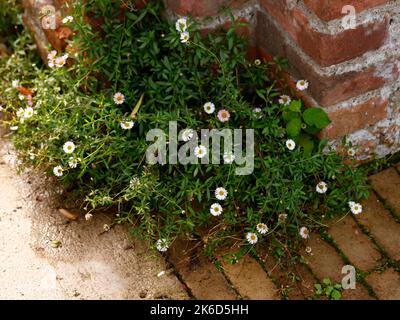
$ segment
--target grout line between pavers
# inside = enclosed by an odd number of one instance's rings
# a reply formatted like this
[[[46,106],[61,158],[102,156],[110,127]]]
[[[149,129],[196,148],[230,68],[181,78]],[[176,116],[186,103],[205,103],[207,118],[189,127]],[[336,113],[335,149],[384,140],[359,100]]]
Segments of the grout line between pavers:
[[[385,270],[391,267],[395,269],[400,272],[400,263],[398,263],[393,259],[390,256],[383,247],[376,239],[371,231],[353,216],[353,219],[359,228],[369,239],[377,248],[380,253],[383,257],[385,261],[380,265],[365,272],[368,275],[373,272],[379,270],[382,268]]]
[[[262,260],[259,256],[257,252],[252,250],[250,253],[251,255],[257,262],[267,275],[269,280],[270,278],[274,285],[277,289],[282,300],[288,300],[281,292],[281,287],[279,281],[274,277],[270,273],[266,267],[265,263]]]
[[[354,266],[354,265],[341,249],[330,234],[327,231],[323,230],[321,232],[320,230],[320,235],[323,241],[324,241],[334,248],[335,250],[339,255],[343,262],[349,265],[351,265],[355,267],[357,276],[356,278],[360,284],[361,283],[367,290],[368,294],[375,299],[379,299],[378,295],[375,292],[371,286],[367,283],[365,279],[364,272]]]
[[[183,279],[180,273],[178,272],[176,266],[175,268],[175,263],[174,265],[166,255],[165,258],[167,262],[170,266],[173,271],[173,273],[181,283],[182,284],[190,299],[191,300],[197,300],[189,286],[186,283]]]
[[[396,223],[400,223],[400,214],[397,214],[396,210],[382,197],[378,190],[375,189],[371,183],[371,187],[372,189],[375,193],[378,199],[382,204],[384,207],[390,214],[393,218]]]

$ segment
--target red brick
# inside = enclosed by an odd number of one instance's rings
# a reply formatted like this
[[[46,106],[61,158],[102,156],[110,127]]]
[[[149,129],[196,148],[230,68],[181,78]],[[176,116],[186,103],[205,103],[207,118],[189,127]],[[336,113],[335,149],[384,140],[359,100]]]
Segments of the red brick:
[[[371,274],[366,277],[366,281],[371,285],[373,289],[380,299],[385,300],[400,300],[400,274],[393,269],[388,269],[381,273],[375,273],[377,272]]]
[[[375,97],[367,101],[367,102],[347,108],[340,109],[333,112],[327,112],[332,122],[322,133],[321,136],[325,138],[332,139],[338,138],[364,128],[369,125],[372,125],[382,120],[387,118],[387,114],[388,100]]]
[[[278,291],[274,284],[260,265],[255,259],[248,255],[240,258],[238,262],[232,265],[224,256],[224,254],[232,252],[229,250],[224,253],[217,254],[219,260],[226,275],[235,288],[244,299],[261,300],[276,300],[280,298]]]
[[[351,217],[349,216],[336,223],[330,228],[329,233],[342,251],[357,268],[363,271],[367,271],[377,266],[382,257],[368,237],[359,229],[357,225]]]
[[[168,254],[169,260],[174,266],[186,285],[197,299],[208,300],[232,300],[236,299],[236,294],[230,286],[221,272],[219,272],[215,265],[202,253],[202,247],[201,242],[180,240],[175,240]]]
[[[400,176],[397,171],[393,168],[389,168],[381,172],[370,177],[370,183],[374,189],[379,195],[391,208],[398,217],[400,217]]]
[[[391,215],[385,208],[374,192],[372,192],[369,199],[363,203],[363,210],[362,214],[356,216],[356,219],[365,227],[370,231],[375,239],[383,248],[391,258],[399,262],[400,262],[400,249],[399,245],[400,241],[400,224],[395,221]]]
[[[346,14],[342,14],[342,8],[347,5],[351,5],[356,9],[356,13],[359,13],[367,9],[386,4],[388,3],[388,0],[325,0],[304,0],[305,5],[315,13],[319,17],[323,20],[327,21],[342,17]]]
[[[387,84],[393,82],[398,78],[399,74],[396,63],[400,57],[392,56],[383,63],[388,66],[393,65],[391,77],[378,75],[381,70],[374,65],[359,71],[352,71],[337,75],[326,75],[322,74],[316,70],[316,66],[299,54],[298,51],[291,46],[286,44],[282,32],[275,27],[269,20],[265,13],[259,12],[257,18],[258,24],[256,30],[256,39],[260,55],[265,56],[267,52],[269,55],[286,57],[290,62],[289,70],[295,77],[308,79],[311,84],[307,92],[317,101],[320,106],[329,106],[348,99],[382,87]]]
[[[284,0],[261,0],[261,4],[266,11],[273,17],[302,49],[316,62],[322,66],[329,66],[353,59],[369,51],[378,49],[383,45],[388,35],[389,18],[386,18],[382,21],[375,22],[359,26],[355,29],[350,29],[333,35],[319,32],[312,27],[309,20],[299,6],[295,5],[289,7],[288,3]]]
[[[194,17],[203,17],[212,16],[217,14],[224,8],[235,8],[239,7],[249,0],[164,0],[165,4],[167,8],[171,10],[175,13],[179,15],[187,15],[189,14]]]

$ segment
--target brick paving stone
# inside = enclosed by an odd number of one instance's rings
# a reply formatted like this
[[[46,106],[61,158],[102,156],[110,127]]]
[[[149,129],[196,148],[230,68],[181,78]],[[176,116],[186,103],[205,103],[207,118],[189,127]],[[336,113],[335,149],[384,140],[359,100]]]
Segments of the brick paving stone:
[[[339,255],[334,248],[327,243],[319,236],[315,234],[312,234],[307,244],[312,250],[312,253],[304,256],[308,264],[313,271],[317,278],[321,280],[329,277],[332,281],[336,282],[340,282],[344,276],[341,273],[342,268],[345,264],[342,259]]]
[[[317,234],[312,234],[307,244],[312,250],[311,254],[304,256],[305,259],[315,275],[321,281],[325,278],[329,278],[336,283],[341,283],[342,279],[345,275],[341,273],[342,269],[345,264],[342,259],[333,247],[320,238]],[[343,290],[343,300],[354,300],[373,299],[369,296],[368,292],[362,284],[356,284],[356,289]]]
[[[386,210],[381,202],[377,197],[375,193],[371,193],[370,198],[363,203],[363,210],[362,214],[355,216],[359,223],[368,229],[376,240],[391,258],[397,261],[400,261],[400,224],[395,221],[390,213]]]
[[[218,260],[220,261],[225,274],[236,289],[244,299],[261,300],[276,300],[281,298],[276,287],[265,271],[255,259],[248,254],[239,259],[237,263],[232,264],[224,257],[224,253],[217,254]],[[227,254],[229,251],[225,251]]]
[[[400,174],[394,168],[390,168],[381,172],[370,177],[370,181],[373,187],[377,192],[381,198],[385,200],[390,207],[394,210],[396,215],[400,217]]]
[[[380,299],[385,300],[400,300],[400,274],[393,269],[388,269],[382,273],[378,273],[376,272],[371,274],[366,277],[366,281],[371,285],[373,289]]]
[[[257,253],[258,257],[270,276],[278,283],[280,288],[286,290],[286,293],[289,300],[303,300],[309,297],[312,297],[314,293],[314,285],[317,281],[307,267],[300,263],[296,263],[296,265],[284,266],[279,265],[273,256],[268,253],[268,249],[265,247],[257,247]],[[297,280],[292,279],[294,274],[297,278]]]
[[[357,268],[363,271],[369,270],[377,266],[378,262],[381,258],[381,255],[369,238],[361,230],[351,216],[348,215],[339,222],[332,225],[328,232],[332,237],[341,250]]]
[[[176,240],[169,250],[169,260],[175,267],[184,282],[191,291],[195,298],[207,300],[232,300],[237,299],[237,294],[231,287],[221,272],[216,267],[202,252],[202,247],[198,246],[199,242],[192,241]]]

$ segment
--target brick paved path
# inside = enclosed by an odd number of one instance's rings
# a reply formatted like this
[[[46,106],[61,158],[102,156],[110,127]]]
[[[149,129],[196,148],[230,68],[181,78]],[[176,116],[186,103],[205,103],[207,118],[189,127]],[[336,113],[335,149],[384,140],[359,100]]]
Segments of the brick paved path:
[[[247,255],[236,264],[227,263],[221,252],[216,255],[217,261],[211,261],[202,255],[202,243],[193,241],[177,242],[171,250],[169,259],[193,298],[206,299],[306,299],[314,295],[314,283],[322,283],[323,279],[328,277],[336,283],[341,283],[343,276],[342,267],[346,265],[355,266],[357,273],[356,289],[343,290],[343,299],[400,299],[400,163],[392,167],[370,177],[370,183],[373,189],[370,198],[363,203],[363,213],[357,216],[351,215],[329,222],[330,228],[323,235],[313,234],[300,252],[306,264],[298,263],[287,269],[282,269],[265,249],[259,249],[257,257]],[[311,253],[306,253],[305,246],[311,247]],[[183,253],[187,257],[183,260],[179,260]]]

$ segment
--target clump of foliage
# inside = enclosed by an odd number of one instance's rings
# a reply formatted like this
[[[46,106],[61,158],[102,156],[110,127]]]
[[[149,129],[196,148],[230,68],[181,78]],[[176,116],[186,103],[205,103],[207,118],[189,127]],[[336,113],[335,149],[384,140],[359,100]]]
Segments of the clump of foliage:
[[[342,297],[342,287],[340,283],[334,284],[329,278],[325,278],[324,277],[322,285],[318,283],[314,285],[316,298],[319,298],[324,296],[330,300],[340,300]]]
[[[281,92],[268,77],[270,64],[259,60],[249,62],[246,58],[246,41],[235,32],[236,22],[227,30],[221,30],[201,36],[193,20],[187,30],[191,40],[183,44],[175,25],[164,18],[160,2],[152,1],[141,10],[117,1],[87,0],[84,6],[80,0],[73,3],[73,21],[69,23],[75,34],[67,50],[71,63],[51,68],[40,64],[27,49],[30,39],[25,34],[15,41],[15,55],[0,61],[0,98],[5,112],[13,118],[5,124],[13,127],[12,138],[24,166],[54,174],[68,188],[84,198],[83,209],[95,216],[96,209],[113,206],[119,212],[115,224],[128,222],[133,225],[132,234],[150,241],[160,249],[167,248],[177,236],[196,234],[200,229],[209,231],[207,242],[211,249],[229,239],[239,240],[246,246],[266,239],[278,246],[297,243],[301,227],[318,228],[323,218],[349,212],[348,201],[356,201],[367,196],[366,179],[363,171],[355,167],[353,161],[329,149],[326,141],[319,141],[316,136],[330,121],[321,109],[306,109],[300,100],[293,99],[288,103],[279,103]],[[151,143],[145,139],[148,131],[157,127],[168,134],[170,120],[178,122],[178,130],[189,128],[197,132],[201,129],[254,129],[254,172],[241,176],[235,174],[236,163],[220,165],[180,164],[151,165],[146,162],[146,151]],[[229,121],[221,122],[216,115],[219,109],[226,109],[230,114]],[[229,193],[224,200],[217,199],[214,191],[221,186]],[[211,100],[217,109],[212,115],[205,112],[203,105]],[[210,207],[217,202],[223,210],[220,216],[210,214]],[[322,181],[327,184],[329,190],[322,194],[316,192],[316,185]],[[124,103],[116,104],[112,97],[119,91],[125,95]],[[62,146],[69,141],[76,146],[72,153],[66,153]],[[290,151],[285,143],[290,138],[297,146]],[[135,122],[130,130],[121,129],[121,124]],[[269,228],[264,233],[257,227],[261,222]],[[26,117],[27,102],[34,111]],[[258,235],[249,240],[247,233]],[[12,86],[13,80],[19,80],[18,85]],[[86,16],[91,18],[92,25],[88,24]]]

